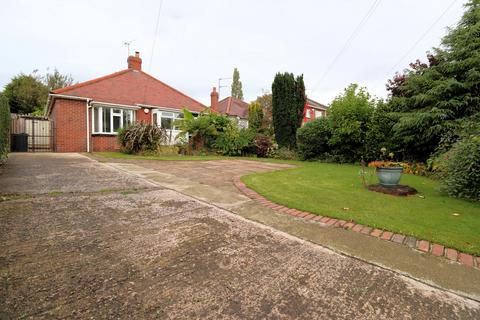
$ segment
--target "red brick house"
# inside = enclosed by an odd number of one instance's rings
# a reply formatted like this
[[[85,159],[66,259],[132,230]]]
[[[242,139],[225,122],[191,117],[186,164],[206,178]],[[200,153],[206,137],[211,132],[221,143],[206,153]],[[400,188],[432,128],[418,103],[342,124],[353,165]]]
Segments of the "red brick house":
[[[75,152],[108,151],[118,150],[119,146],[117,142],[117,130],[135,121],[140,122],[153,123],[167,129],[172,135],[177,134],[172,126],[173,120],[182,116],[181,109],[186,108],[193,113],[199,113],[204,110],[206,106],[146,73],[141,70],[142,61],[137,51],[134,56],[128,56],[128,68],[118,72],[71,86],[51,91],[47,102],[46,115],[52,119],[55,127],[54,134],[55,152]]]
[[[326,117],[327,113],[328,107],[311,99],[307,98],[304,109],[304,115],[303,119],[302,124],[313,121],[319,118]]]

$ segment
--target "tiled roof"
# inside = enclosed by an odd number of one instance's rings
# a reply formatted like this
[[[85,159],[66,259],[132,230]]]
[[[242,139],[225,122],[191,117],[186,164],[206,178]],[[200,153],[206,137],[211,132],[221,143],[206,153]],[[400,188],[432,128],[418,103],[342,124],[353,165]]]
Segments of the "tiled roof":
[[[230,96],[218,102],[218,111],[219,113],[228,115],[233,116],[237,116],[243,119],[248,119],[248,112],[249,104],[239,99]]]
[[[326,110],[328,109],[328,106],[324,105],[309,98],[307,98],[307,104],[311,107],[315,109]]]
[[[186,108],[192,111],[198,112],[203,111],[206,107],[201,103],[142,71],[131,69],[127,69],[102,77],[63,88],[51,91],[52,94],[57,94],[89,98],[96,101],[127,105],[134,105],[139,104],[178,109]]]

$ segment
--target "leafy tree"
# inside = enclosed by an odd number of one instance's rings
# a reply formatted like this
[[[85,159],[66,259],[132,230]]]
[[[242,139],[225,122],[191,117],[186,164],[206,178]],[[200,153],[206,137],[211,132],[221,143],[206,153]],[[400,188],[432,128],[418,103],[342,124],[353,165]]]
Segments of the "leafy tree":
[[[47,72],[45,76],[39,75],[37,69],[28,75],[22,73],[12,78],[12,80],[5,86],[4,93],[5,97],[6,97],[12,113],[32,114],[42,114],[47,100],[49,91],[52,90],[72,85],[74,81],[70,74],[62,74],[55,68],[52,73]]]
[[[261,107],[263,115],[262,127],[265,131],[272,132],[273,127],[272,120],[272,94],[270,93],[266,93],[261,96],[258,96],[256,100],[254,102],[259,104]]]
[[[262,108],[260,104],[256,102],[252,102],[249,106],[248,121],[249,129],[254,130],[252,131],[258,132],[262,128],[263,120],[263,112]]]
[[[32,74],[28,75],[23,74],[23,73],[12,78],[11,82],[6,85],[3,93],[7,100],[10,107],[10,111],[13,113],[19,113],[28,114],[38,110],[42,110],[45,106],[48,94],[48,89],[44,84],[41,77],[40,77],[35,70]]]
[[[365,88],[360,87],[356,84],[352,84],[345,89],[343,94],[335,98],[330,106],[328,119],[331,125],[332,135],[329,143],[332,148],[332,153],[340,162],[351,162],[360,161],[365,152],[365,141],[368,128],[373,111],[375,106],[375,102]]]
[[[272,111],[273,123],[276,141],[279,146],[294,149],[296,148],[296,131],[301,125],[306,98],[303,75],[295,77],[292,73],[277,73],[272,86]]]
[[[71,74],[61,74],[55,67],[52,73],[47,72],[43,80],[44,83],[47,87],[49,91],[70,86],[74,84],[74,80]]]
[[[381,148],[386,148],[392,152],[394,152],[397,158],[401,158],[400,152],[402,149],[398,142],[394,139],[392,127],[398,122],[398,115],[392,112],[390,105],[382,101],[378,101],[373,111],[370,121],[368,122],[367,129],[365,147],[366,149],[363,155],[364,160],[368,160],[368,161],[377,159]]]
[[[443,38],[441,47],[434,49],[434,53],[428,56],[429,63],[422,63],[418,61],[404,72],[404,79],[394,79],[395,84],[391,90],[392,96],[389,102],[393,110],[399,114],[399,120],[393,128],[396,136],[403,146],[405,157],[424,161],[434,152],[445,136],[452,136],[452,131],[457,127],[455,123],[459,119],[471,116],[480,111],[480,46],[480,38],[478,34],[480,27],[480,0],[471,0],[465,5],[466,10],[458,25],[454,28]]]
[[[231,96],[238,99],[243,100],[243,97],[242,84],[240,80],[240,76],[239,72],[237,68],[234,68],[232,85],[231,86]]]

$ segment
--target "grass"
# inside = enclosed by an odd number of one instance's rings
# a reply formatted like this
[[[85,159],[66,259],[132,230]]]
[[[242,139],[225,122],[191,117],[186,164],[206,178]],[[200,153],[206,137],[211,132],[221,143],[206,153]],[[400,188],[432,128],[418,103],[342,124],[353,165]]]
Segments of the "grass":
[[[275,203],[281,204],[291,208],[346,220],[352,220],[358,223],[415,237],[428,240],[458,249],[464,252],[480,255],[480,204],[463,200],[446,197],[438,192],[438,182],[428,178],[403,174],[401,183],[414,187],[419,191],[418,195],[406,197],[399,197],[372,192],[367,190],[362,186],[359,175],[359,166],[334,164],[295,162],[300,166],[293,169],[253,174],[242,177],[244,183]]]

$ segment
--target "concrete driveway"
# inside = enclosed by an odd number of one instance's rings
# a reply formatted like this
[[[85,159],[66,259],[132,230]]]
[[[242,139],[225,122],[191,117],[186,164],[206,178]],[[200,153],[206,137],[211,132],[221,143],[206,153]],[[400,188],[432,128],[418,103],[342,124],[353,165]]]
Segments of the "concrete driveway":
[[[0,319],[19,318],[196,318],[255,319],[259,318],[352,319],[479,319],[480,303],[424,284],[383,268],[345,256],[264,225],[251,221],[209,202],[202,201],[203,190],[193,197],[157,183],[140,177],[154,175],[150,169],[127,172],[128,163],[102,164],[81,155],[43,154],[13,154],[0,174],[1,193],[5,194],[0,206]],[[230,162],[235,172],[243,170],[273,170],[272,166],[254,169],[258,164]],[[178,181],[189,178],[171,171],[159,170],[159,174],[172,174]],[[202,173],[204,167],[218,164],[197,162],[193,165]],[[167,185],[175,185],[173,178],[165,176]],[[25,181],[24,189],[19,181]]]

